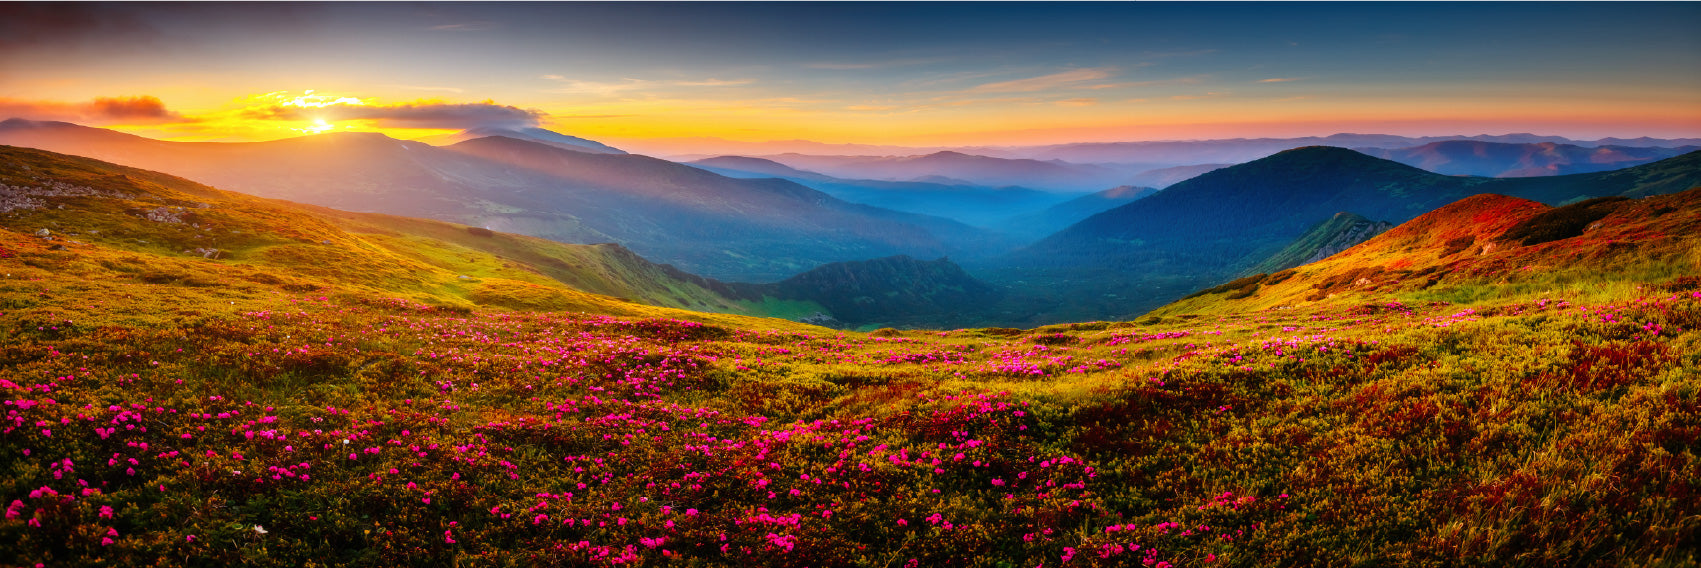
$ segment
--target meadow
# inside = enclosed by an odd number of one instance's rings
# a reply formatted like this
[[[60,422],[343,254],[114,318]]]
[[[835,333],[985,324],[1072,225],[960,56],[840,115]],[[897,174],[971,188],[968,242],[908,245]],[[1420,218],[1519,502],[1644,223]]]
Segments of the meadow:
[[[0,536],[0,565],[363,565],[852,566],[1693,565],[1701,545],[1701,477],[1694,448],[1701,433],[1701,292],[1690,277],[1611,302],[1577,306],[1559,297],[1507,304],[1377,303],[1038,328],[848,333],[752,319],[719,322],[444,307],[366,294],[273,292],[237,302],[179,284],[76,285],[29,267],[13,266],[3,285],[4,430],[0,435],[0,494],[8,502]]]
[[[1431,271],[1380,284],[1407,265],[1365,276],[1351,255],[1414,255],[1429,245],[1367,246],[1289,275],[1218,287],[1132,322],[1090,322],[1039,327],[843,332],[782,320],[658,307],[569,287],[550,274],[577,274],[586,287],[689,307],[714,303],[707,291],[609,247],[557,245],[428,221],[341,214],[218,191],[179,178],[16,148],[2,152],[0,228],[0,566],[1172,566],[1695,566],[1701,545],[1701,372],[1701,289],[1687,235],[1694,208],[1642,201],[1596,232],[1546,247],[1587,258],[1614,251],[1660,265],[1601,264],[1600,274],[1523,269],[1534,256],[1479,256],[1438,279]],[[1646,246],[1610,243],[1627,230]]]

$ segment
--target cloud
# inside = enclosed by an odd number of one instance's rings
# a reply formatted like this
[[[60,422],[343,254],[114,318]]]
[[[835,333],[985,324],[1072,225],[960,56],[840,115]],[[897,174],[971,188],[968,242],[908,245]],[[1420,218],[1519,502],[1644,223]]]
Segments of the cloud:
[[[0,98],[0,117],[17,117],[38,120],[57,120],[93,125],[106,125],[123,124],[130,125],[190,122],[190,120],[175,112],[169,110],[161,100],[153,96],[134,96],[98,97],[88,102],[72,103],[57,101],[35,101]]]
[[[434,86],[398,85],[397,85],[395,87],[401,89],[434,92],[463,93],[464,89],[454,87]]]
[[[20,48],[42,48],[57,49],[82,45],[92,41],[104,46],[122,43],[131,44],[157,39],[160,33],[121,7],[74,3],[0,2],[0,53]]]
[[[493,29],[497,27],[495,23],[487,21],[475,21],[471,22],[435,25],[424,28],[428,31],[436,31],[459,32],[482,31]]]
[[[676,81],[670,82],[670,84],[680,86],[708,86],[712,87],[729,86],[739,86],[754,83],[754,80],[725,80],[710,78],[708,79],[693,81]]]
[[[750,79],[737,79],[731,80],[712,78],[689,80],[668,80],[664,81],[626,78],[614,82],[578,80],[555,74],[546,74],[540,78],[560,83],[561,87],[548,90],[548,92],[563,94],[580,94],[604,96],[612,96],[631,91],[657,91],[677,87],[727,87],[749,85],[757,82]]]
[[[1195,100],[1227,96],[1228,92],[1211,91],[1203,94],[1181,95],[1170,96],[1169,99],[1178,101]]]
[[[1094,105],[1098,103],[1098,99],[1088,98],[1072,98],[1056,101],[1055,104],[1061,106],[1067,106],[1078,107]]]
[[[968,89],[967,92],[980,93],[996,93],[1035,92],[1076,85],[1080,83],[1099,81],[1111,77],[1111,70],[1102,68],[1082,68],[1037,77],[984,84]]]
[[[1301,78],[1268,78],[1266,79],[1258,80],[1257,83],[1277,83],[1299,81]]]
[[[369,120],[384,128],[418,128],[463,129],[480,127],[520,128],[537,126],[547,115],[541,111],[496,104],[492,100],[480,103],[458,104],[435,102],[420,102],[385,105],[340,102],[319,106],[305,106],[282,104],[249,109],[244,113],[248,118],[278,120],[322,120],[328,122],[348,120]]]
[[[875,69],[932,64],[948,61],[944,58],[912,58],[873,62],[819,62],[803,64],[803,67],[812,69],[833,70],[856,70]]]
[[[804,65],[807,68],[829,70],[850,70],[871,69],[879,67],[882,65],[871,63],[813,63]]]
[[[637,79],[624,79],[618,82],[605,82],[570,79],[559,75],[544,75],[542,78],[558,82],[561,86],[548,92],[563,94],[581,94],[610,96],[623,92],[654,87],[654,82]]]

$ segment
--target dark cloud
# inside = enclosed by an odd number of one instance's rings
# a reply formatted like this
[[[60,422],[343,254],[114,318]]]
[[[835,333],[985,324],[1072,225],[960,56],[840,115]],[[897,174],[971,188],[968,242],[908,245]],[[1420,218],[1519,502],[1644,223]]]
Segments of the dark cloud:
[[[0,98],[0,118],[14,117],[42,120],[64,121],[90,125],[127,125],[193,122],[177,113],[169,110],[158,97],[144,95],[139,96],[99,97],[91,101],[78,103],[54,101],[37,101]]]
[[[496,104],[492,100],[479,103],[461,104],[439,103],[412,103],[389,105],[334,104],[322,107],[306,107],[279,105],[249,109],[243,113],[246,118],[261,120],[323,120],[331,122],[345,120],[374,120],[379,127],[398,128],[442,128],[465,129],[481,127],[520,128],[537,126],[547,115],[541,111]]]
[[[117,120],[176,120],[182,118],[176,113],[169,111],[161,100],[153,96],[136,96],[134,97],[98,97],[86,106],[99,116]]]
[[[87,3],[58,3],[0,2],[0,53],[44,48],[53,49],[84,46],[94,43],[102,45],[146,43],[160,37],[160,32],[127,10],[111,5]]]

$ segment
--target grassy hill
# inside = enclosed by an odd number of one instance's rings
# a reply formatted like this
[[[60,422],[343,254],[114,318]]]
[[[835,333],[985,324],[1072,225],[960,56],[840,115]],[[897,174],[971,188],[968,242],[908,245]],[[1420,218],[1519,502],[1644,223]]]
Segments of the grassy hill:
[[[1701,273],[1701,187],[1681,193],[1637,199],[1605,198],[1554,208],[1523,199],[1490,194],[1474,196],[1431,212],[1332,257],[1286,271],[1245,277],[1159,309],[1154,314],[1259,310],[1348,298],[1355,302],[1445,300],[1453,303],[1484,300],[1533,299],[1544,294],[1623,294],[1606,288]]]
[[[462,310],[478,306],[566,310],[625,315],[697,315],[663,308],[688,308],[702,312],[761,313],[759,308],[721,296],[668,267],[655,265],[616,245],[572,245],[429,220],[344,212],[226,192],[164,174],[31,149],[0,147],[0,183],[7,186],[0,224],[11,231],[13,256],[60,279],[82,279],[97,287],[136,283],[181,288],[204,288],[247,298],[279,293],[387,295],[410,301]]]
[[[107,566],[1125,566],[1695,566],[1701,546],[1701,287],[1694,244],[1697,193],[1558,208],[1492,195],[1452,205],[1315,265],[1330,271],[1287,278],[1307,294],[1347,269],[1441,267],[1425,275],[1367,281],[1419,299],[1374,304],[1367,286],[1264,310],[1264,288],[1239,301],[1209,294],[1140,322],[1086,322],[1036,328],[844,333],[789,322],[637,305],[561,287],[523,258],[556,253],[456,226],[368,216],[338,217],[78,158],[4,148],[0,228],[0,485],[0,565]],[[1563,287],[1530,269],[1545,259],[1579,267]],[[183,254],[209,245],[230,255]],[[1360,266],[1332,263],[1363,252]]]
[[[1251,268],[1251,272],[1276,272],[1326,258],[1390,229],[1392,225],[1384,221],[1377,222],[1349,212],[1341,212],[1316,225],[1280,251]]]
[[[1154,195],[1099,213],[995,262],[966,265],[969,270],[999,284],[1011,284],[1019,295],[1056,296],[1073,305],[1033,319],[1045,322],[1128,317],[1153,309],[1195,291],[1242,275],[1303,237],[1308,229],[1342,211],[1399,224],[1447,204],[1478,193],[1500,193],[1557,205],[1602,196],[1638,196],[1671,193],[1701,185],[1701,151],[1616,171],[1533,178],[1475,178],[1444,176],[1341,148],[1311,147],[1286,151],[1264,159],[1216,170],[1177,184]]]
[[[190,143],[168,142],[66,123],[11,120],[0,123],[0,143],[91,157],[168,173],[244,193],[347,210],[431,218],[572,243],[618,242],[648,258],[659,259],[694,273],[734,280],[776,281],[824,263],[902,254],[930,256],[999,250],[987,233],[949,220],[844,202],[798,184],[776,180],[739,180],[651,157],[570,150],[545,140],[489,136],[442,147],[393,139],[378,133],[343,132],[251,143]]]

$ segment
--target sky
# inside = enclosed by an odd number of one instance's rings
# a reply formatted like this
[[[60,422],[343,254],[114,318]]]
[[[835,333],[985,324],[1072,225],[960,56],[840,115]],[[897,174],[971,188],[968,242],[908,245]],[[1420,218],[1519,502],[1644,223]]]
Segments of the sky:
[[[0,2],[0,117],[64,120],[164,139],[219,141],[269,140],[327,131],[374,131],[412,139],[478,126],[543,128],[625,146],[712,146],[717,140],[785,141],[922,146],[1032,145],[1076,142],[1308,136],[1347,132],[1428,135],[1531,133],[1572,137],[1701,137],[1701,3],[1477,3],[1099,2],[1089,3],[260,3],[120,4]]]

